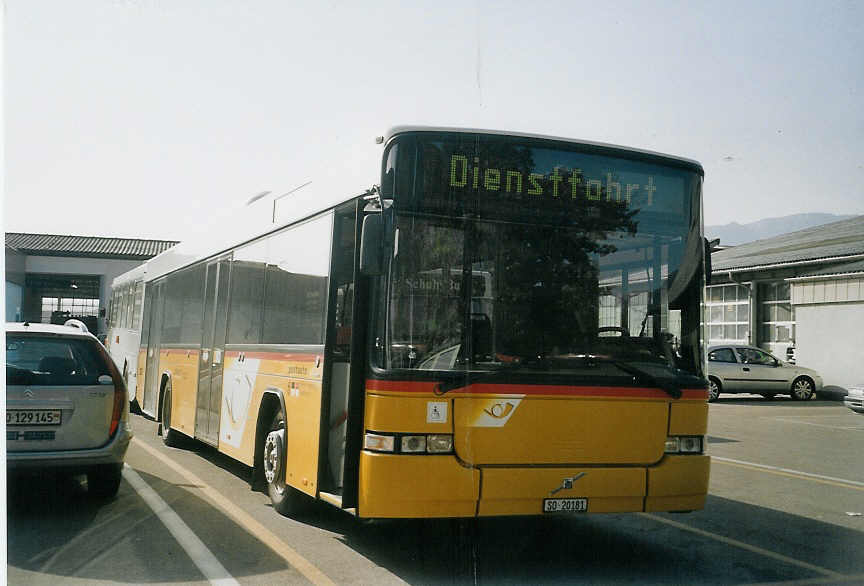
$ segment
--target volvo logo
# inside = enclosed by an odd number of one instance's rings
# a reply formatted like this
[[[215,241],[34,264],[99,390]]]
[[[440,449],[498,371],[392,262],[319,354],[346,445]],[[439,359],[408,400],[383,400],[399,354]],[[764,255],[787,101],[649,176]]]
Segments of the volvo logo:
[[[573,483],[577,480],[583,477],[588,473],[585,472],[581,472],[571,477],[563,479],[561,485],[550,492],[550,496],[554,495],[562,490],[569,489],[573,489]]]

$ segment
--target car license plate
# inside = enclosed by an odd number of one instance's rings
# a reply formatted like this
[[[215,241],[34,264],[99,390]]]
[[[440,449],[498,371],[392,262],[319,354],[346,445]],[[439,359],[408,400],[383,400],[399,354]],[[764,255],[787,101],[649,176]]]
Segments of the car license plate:
[[[61,425],[61,410],[57,410],[7,410],[6,415],[6,426],[25,425]]]
[[[587,512],[588,508],[588,498],[548,498],[543,500],[543,513],[566,513]]]

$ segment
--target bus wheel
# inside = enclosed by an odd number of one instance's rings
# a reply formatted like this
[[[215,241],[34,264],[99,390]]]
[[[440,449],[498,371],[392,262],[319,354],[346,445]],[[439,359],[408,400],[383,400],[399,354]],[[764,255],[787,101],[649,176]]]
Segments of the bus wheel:
[[[286,484],[286,431],[284,415],[280,409],[275,413],[263,446],[263,468],[268,492],[274,509],[282,515],[287,516],[299,513],[303,508],[305,495]]]
[[[182,443],[180,435],[176,430],[171,429],[171,395],[170,384],[169,382],[163,399],[161,419],[162,438],[165,445],[169,447],[179,447]]]

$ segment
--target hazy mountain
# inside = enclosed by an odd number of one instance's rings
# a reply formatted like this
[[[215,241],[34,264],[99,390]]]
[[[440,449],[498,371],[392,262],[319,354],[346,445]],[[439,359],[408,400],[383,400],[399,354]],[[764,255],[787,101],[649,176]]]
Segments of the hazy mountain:
[[[765,219],[745,224],[734,222],[722,225],[709,225],[705,227],[706,236],[710,241],[719,237],[721,245],[729,246],[741,244],[792,232],[820,225],[857,217],[853,215],[838,215],[826,213],[803,213]]]

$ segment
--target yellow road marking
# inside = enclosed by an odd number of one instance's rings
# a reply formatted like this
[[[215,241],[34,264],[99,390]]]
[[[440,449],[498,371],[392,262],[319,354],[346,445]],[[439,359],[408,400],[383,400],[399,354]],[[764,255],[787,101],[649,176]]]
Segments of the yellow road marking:
[[[642,515],[660,523],[664,524],[705,537],[715,540],[728,545],[780,561],[784,563],[797,566],[833,578],[845,578],[843,574],[768,550],[755,546],[730,538],[703,530],[650,513],[639,513]]]
[[[254,518],[231,502],[223,495],[177,463],[154,448],[133,437],[133,443],[140,447],[188,480],[190,484],[201,490],[210,501],[233,518],[238,523],[314,584],[319,585],[336,585],[333,581],[315,566]]]
[[[719,463],[731,466],[753,470],[788,477],[808,480],[819,483],[855,490],[864,491],[864,483],[848,480],[817,475],[793,470],[774,467],[724,458],[712,456],[712,463]]]

